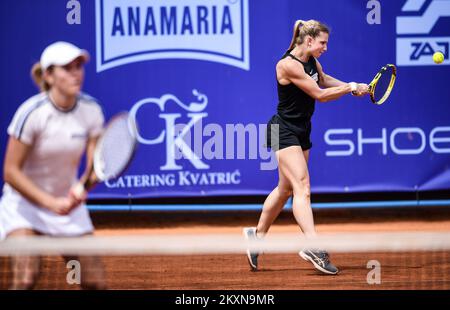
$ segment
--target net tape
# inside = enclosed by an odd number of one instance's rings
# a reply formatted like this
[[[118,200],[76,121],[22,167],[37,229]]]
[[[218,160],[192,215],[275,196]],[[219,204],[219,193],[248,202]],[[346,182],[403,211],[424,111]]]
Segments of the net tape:
[[[286,233],[274,233],[261,240],[245,240],[241,234],[205,234],[118,236],[91,236],[72,238],[60,238],[40,236],[32,237],[19,237],[9,238],[0,243],[0,256],[23,255],[156,255],[160,254],[169,255],[244,253],[248,249],[255,251],[267,253],[287,253],[296,252],[305,248],[322,249],[332,252],[348,253],[353,252],[380,252],[437,251],[450,251],[450,232],[391,232],[387,233],[351,233],[325,234],[312,238],[307,238],[300,234]]]

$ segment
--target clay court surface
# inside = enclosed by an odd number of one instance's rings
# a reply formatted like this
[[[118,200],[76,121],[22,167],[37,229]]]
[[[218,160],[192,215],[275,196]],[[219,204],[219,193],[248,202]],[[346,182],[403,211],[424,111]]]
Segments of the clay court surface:
[[[267,254],[260,256],[258,273],[250,271],[244,254],[225,255],[161,256],[104,257],[103,261],[107,272],[107,285],[109,289],[193,290],[245,290],[354,289],[370,290],[377,289],[450,289],[450,252],[396,253],[361,253],[355,254],[331,253],[332,262],[341,269],[337,276],[324,275],[315,270],[311,264],[300,259],[297,253],[283,254]],[[94,213],[92,217],[97,228],[96,235],[117,235],[204,234],[220,233],[225,234],[241,234],[242,227],[255,225],[259,213],[249,212],[239,212],[217,213],[199,212],[187,213]],[[414,210],[404,208],[393,210],[353,210],[316,212],[317,230],[322,233],[339,232],[446,231],[450,231],[450,211],[444,209]],[[45,258],[41,277],[37,289],[70,289],[77,288],[64,283],[66,271],[63,260],[59,258]],[[269,233],[290,232],[300,232],[289,211],[281,215]],[[381,284],[369,285],[366,280],[369,270],[366,264],[371,260],[378,260],[381,265]],[[5,267],[3,261],[2,272],[2,285],[5,285]]]

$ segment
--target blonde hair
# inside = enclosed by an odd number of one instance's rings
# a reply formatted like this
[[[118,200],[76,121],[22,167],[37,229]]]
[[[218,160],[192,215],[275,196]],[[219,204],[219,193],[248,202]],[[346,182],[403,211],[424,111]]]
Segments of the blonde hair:
[[[43,76],[44,74],[41,64],[38,62],[32,66],[31,72],[31,76],[33,80],[40,90],[40,91],[44,92],[50,90],[51,86],[46,82]],[[51,71],[51,68],[47,69]]]
[[[318,21],[314,20],[302,21],[304,20],[297,20],[294,25],[293,36],[288,50],[292,50],[295,46],[303,43],[305,38],[309,35],[313,38],[319,37],[320,32],[324,32],[328,34],[331,32],[328,26]]]

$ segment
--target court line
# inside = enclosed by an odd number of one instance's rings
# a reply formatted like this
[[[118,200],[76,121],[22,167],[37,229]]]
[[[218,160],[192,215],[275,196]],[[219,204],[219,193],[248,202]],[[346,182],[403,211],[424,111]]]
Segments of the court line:
[[[89,210],[94,212],[97,211],[256,211],[261,210],[263,204],[161,204],[149,205],[106,205],[92,204],[87,206]],[[313,209],[365,208],[396,207],[450,206],[450,200],[406,200],[402,201],[375,201],[343,202],[321,203],[312,203]],[[288,210],[293,207],[289,201],[284,208]]]

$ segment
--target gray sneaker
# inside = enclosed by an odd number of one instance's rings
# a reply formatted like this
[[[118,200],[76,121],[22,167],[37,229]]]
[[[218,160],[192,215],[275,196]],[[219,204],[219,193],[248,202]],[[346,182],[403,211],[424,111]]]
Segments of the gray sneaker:
[[[338,268],[333,265],[330,261],[329,259],[329,255],[326,251],[320,250],[303,250],[299,252],[299,254],[303,259],[312,263],[316,269],[324,273],[329,274],[335,275],[339,272]]]
[[[246,252],[247,254],[247,259],[252,271],[257,271],[258,265],[258,259],[259,253],[257,252],[251,252],[248,248]],[[248,227],[243,229],[243,231],[244,237],[248,240],[257,240],[256,231],[256,227]]]

